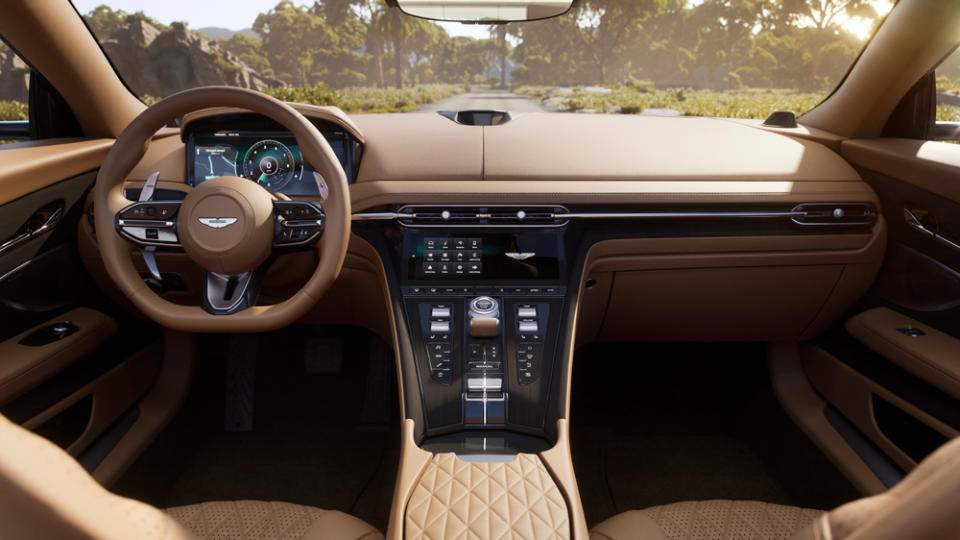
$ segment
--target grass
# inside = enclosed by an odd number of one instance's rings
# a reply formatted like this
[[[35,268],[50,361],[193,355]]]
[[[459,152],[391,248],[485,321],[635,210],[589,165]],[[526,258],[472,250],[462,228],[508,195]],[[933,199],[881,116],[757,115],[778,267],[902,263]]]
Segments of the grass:
[[[282,101],[302,103],[321,106],[336,106],[348,113],[382,113],[409,112],[417,109],[421,105],[435,102],[445,98],[465,92],[465,87],[460,85],[434,84],[420,85],[402,88],[352,87],[336,90],[324,84],[294,87],[290,86],[269,89],[264,92]],[[147,106],[152,105],[158,101],[156,97],[145,95],[140,98]]]
[[[410,112],[422,105],[431,103],[465,92],[465,87],[458,85],[430,84],[403,88],[351,87],[338,90],[334,90],[324,85],[308,87],[284,87],[267,90],[267,93],[284,101],[292,101],[317,105],[334,105],[349,113],[377,113]]]
[[[611,93],[588,93],[574,87],[571,94],[549,95],[550,87],[520,87],[514,91],[542,102],[555,97],[559,100],[558,106],[562,110],[574,111],[615,112],[626,114],[639,114],[645,109],[672,109],[685,116],[696,116],[763,119],[776,110],[793,110],[798,116],[817,105],[825,97],[820,93],[809,93],[778,89],[749,89],[721,91],[680,88],[657,89],[646,86],[620,85],[608,87]]]

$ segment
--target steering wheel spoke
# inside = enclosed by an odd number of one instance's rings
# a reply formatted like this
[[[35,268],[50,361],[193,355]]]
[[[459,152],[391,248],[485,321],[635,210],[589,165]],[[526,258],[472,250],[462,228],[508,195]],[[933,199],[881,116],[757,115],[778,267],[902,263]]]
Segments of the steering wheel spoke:
[[[227,315],[245,310],[255,304],[258,295],[261,282],[259,269],[257,270],[235,275],[227,275],[207,270],[203,288],[202,299],[202,307],[207,312],[216,315]]]
[[[180,201],[146,201],[134,203],[124,208],[116,214],[115,221],[116,229],[121,236],[140,246],[173,247],[181,247],[177,227],[177,215],[181,205]]]
[[[323,233],[326,220],[323,208],[318,204],[307,201],[274,201],[275,228],[273,246],[277,248],[295,247],[316,243]]]

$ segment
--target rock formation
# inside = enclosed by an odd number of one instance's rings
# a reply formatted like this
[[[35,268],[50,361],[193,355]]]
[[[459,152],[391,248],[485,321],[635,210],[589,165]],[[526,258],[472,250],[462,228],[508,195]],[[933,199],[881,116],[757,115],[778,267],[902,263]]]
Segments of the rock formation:
[[[163,31],[144,21],[135,21],[100,43],[125,81],[136,94],[162,97],[183,89],[205,85],[229,85],[259,90],[284,84],[280,81],[264,76],[253,70],[234,55],[220,48],[217,43],[200,34],[189,31],[183,24],[174,23],[169,30]]]

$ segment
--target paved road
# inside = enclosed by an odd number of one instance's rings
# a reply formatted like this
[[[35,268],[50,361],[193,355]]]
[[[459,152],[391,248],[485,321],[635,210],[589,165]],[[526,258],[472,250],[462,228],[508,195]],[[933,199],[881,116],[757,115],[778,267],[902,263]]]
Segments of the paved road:
[[[517,95],[505,90],[477,90],[450,97],[431,104],[424,105],[419,108],[417,112],[431,112],[435,111],[483,109],[488,110],[503,110],[511,112],[541,112],[545,110],[537,103],[523,96]]]

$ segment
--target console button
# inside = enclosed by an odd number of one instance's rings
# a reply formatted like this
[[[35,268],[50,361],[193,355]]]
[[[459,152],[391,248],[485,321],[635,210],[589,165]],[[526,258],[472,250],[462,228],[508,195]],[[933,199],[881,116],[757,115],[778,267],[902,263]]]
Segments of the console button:
[[[518,317],[522,319],[527,318],[537,319],[537,311],[536,307],[518,307]]]
[[[476,370],[483,371],[499,371],[501,366],[501,362],[479,361],[472,361],[468,363],[468,369],[472,371]]]
[[[539,327],[537,321],[520,321],[518,325],[518,331],[523,334],[534,334],[539,331]]]
[[[451,315],[451,311],[449,307],[441,306],[434,306],[431,310],[431,318],[449,318]]]
[[[450,333],[450,325],[449,321],[431,321],[430,326],[430,333]]]
[[[467,378],[467,385],[468,391],[480,392],[485,391],[490,391],[499,392],[502,388],[502,378],[498,377],[476,377],[476,378]]]

